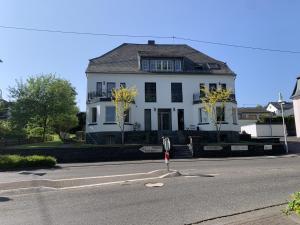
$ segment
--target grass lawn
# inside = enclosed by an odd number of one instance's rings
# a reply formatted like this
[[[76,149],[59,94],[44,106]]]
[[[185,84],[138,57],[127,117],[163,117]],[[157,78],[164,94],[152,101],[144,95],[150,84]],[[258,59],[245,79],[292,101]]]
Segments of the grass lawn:
[[[10,155],[1,155],[0,158],[0,170],[10,170],[26,168],[43,168],[54,167],[56,164],[56,160],[54,157],[48,156],[34,155],[30,156]]]

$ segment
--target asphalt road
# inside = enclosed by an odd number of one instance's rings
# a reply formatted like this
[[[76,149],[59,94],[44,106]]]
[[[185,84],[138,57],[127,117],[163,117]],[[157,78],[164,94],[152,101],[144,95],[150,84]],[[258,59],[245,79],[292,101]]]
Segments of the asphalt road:
[[[136,224],[187,224],[209,218],[243,211],[274,204],[285,202],[290,194],[300,189],[300,157],[294,157],[233,159],[190,161],[177,161],[172,164],[172,168],[181,171],[185,176],[156,180],[165,183],[163,187],[153,188],[145,187],[146,181],[69,190],[62,190],[19,195],[0,195],[0,225],[16,224],[25,225],[43,225],[86,224],[91,225],[102,224],[129,225]],[[145,172],[163,168],[162,163],[138,163],[114,165],[96,164],[92,166],[65,167],[67,175],[71,171],[89,175],[94,173],[109,174],[120,174],[136,172]],[[14,176],[9,172],[7,176]]]

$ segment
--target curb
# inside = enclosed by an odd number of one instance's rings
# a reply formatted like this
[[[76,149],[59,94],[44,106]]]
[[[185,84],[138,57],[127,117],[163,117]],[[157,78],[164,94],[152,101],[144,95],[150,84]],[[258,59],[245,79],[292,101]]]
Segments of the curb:
[[[224,215],[210,218],[201,220],[195,222],[184,224],[185,225],[191,225],[200,224],[206,222],[215,220],[225,218],[239,215],[253,212],[261,210],[275,207],[285,205],[289,202],[283,202],[285,203],[280,203],[267,206],[263,207],[259,207],[254,209],[243,211],[235,213]]]

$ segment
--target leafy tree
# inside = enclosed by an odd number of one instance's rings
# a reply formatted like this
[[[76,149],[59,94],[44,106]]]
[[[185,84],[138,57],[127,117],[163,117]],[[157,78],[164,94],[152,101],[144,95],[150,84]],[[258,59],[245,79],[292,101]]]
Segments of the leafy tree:
[[[117,123],[120,128],[122,137],[122,144],[124,144],[124,133],[125,123],[125,119],[128,114],[131,105],[134,101],[134,99],[137,95],[137,90],[135,87],[127,88],[122,86],[118,89],[114,89],[112,93],[113,97],[113,101],[115,106],[116,112],[116,119]]]
[[[200,90],[203,91],[204,95],[201,99],[204,106],[204,109],[208,114],[216,129],[217,137],[217,141],[220,142],[220,133],[222,122],[222,115],[225,109],[225,107],[226,103],[230,101],[232,92],[231,90],[227,89],[207,90],[209,89],[205,88]],[[217,107],[220,107],[221,110],[217,111]]]
[[[47,132],[55,128],[56,132],[60,129],[64,129],[66,128],[57,126],[59,119],[57,118],[63,118],[60,122],[68,116],[66,115],[71,115],[76,114],[78,110],[76,106],[75,98],[77,93],[70,83],[69,81],[59,78],[52,74],[47,74],[28,78],[25,83],[21,81],[17,81],[16,87],[10,87],[9,90],[10,96],[15,102],[12,106],[11,112],[12,114],[12,119],[17,126],[22,128],[29,124],[35,124],[36,127],[43,127],[42,136],[44,141]]]

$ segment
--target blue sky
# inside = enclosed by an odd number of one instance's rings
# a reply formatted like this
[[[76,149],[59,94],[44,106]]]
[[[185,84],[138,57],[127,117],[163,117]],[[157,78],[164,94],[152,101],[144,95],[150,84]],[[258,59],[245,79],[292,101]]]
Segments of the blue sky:
[[[5,26],[30,27],[46,29],[101,33],[173,36],[181,36],[201,40],[276,49],[282,49],[300,51],[300,31],[299,27],[300,15],[300,1],[296,0],[200,0],[150,0],[115,0],[97,1],[87,0],[83,1],[53,0],[0,0],[0,25]],[[78,105],[81,110],[85,110],[86,83],[85,70],[90,59],[101,55],[124,42],[135,43],[146,43],[149,38],[137,38],[109,37],[48,33],[4,29],[0,28],[0,59],[4,60],[0,65],[0,86],[6,99],[8,94],[7,87],[15,85],[15,79],[25,79],[31,75],[54,73],[68,80],[75,86],[78,93]],[[174,40],[156,39],[156,43],[185,43],[215,58],[227,63],[237,75],[236,84],[236,92],[239,106],[253,106],[277,100],[279,90],[283,93],[284,98],[289,99],[297,77],[300,73],[300,54],[291,54],[234,48],[184,41]]]

